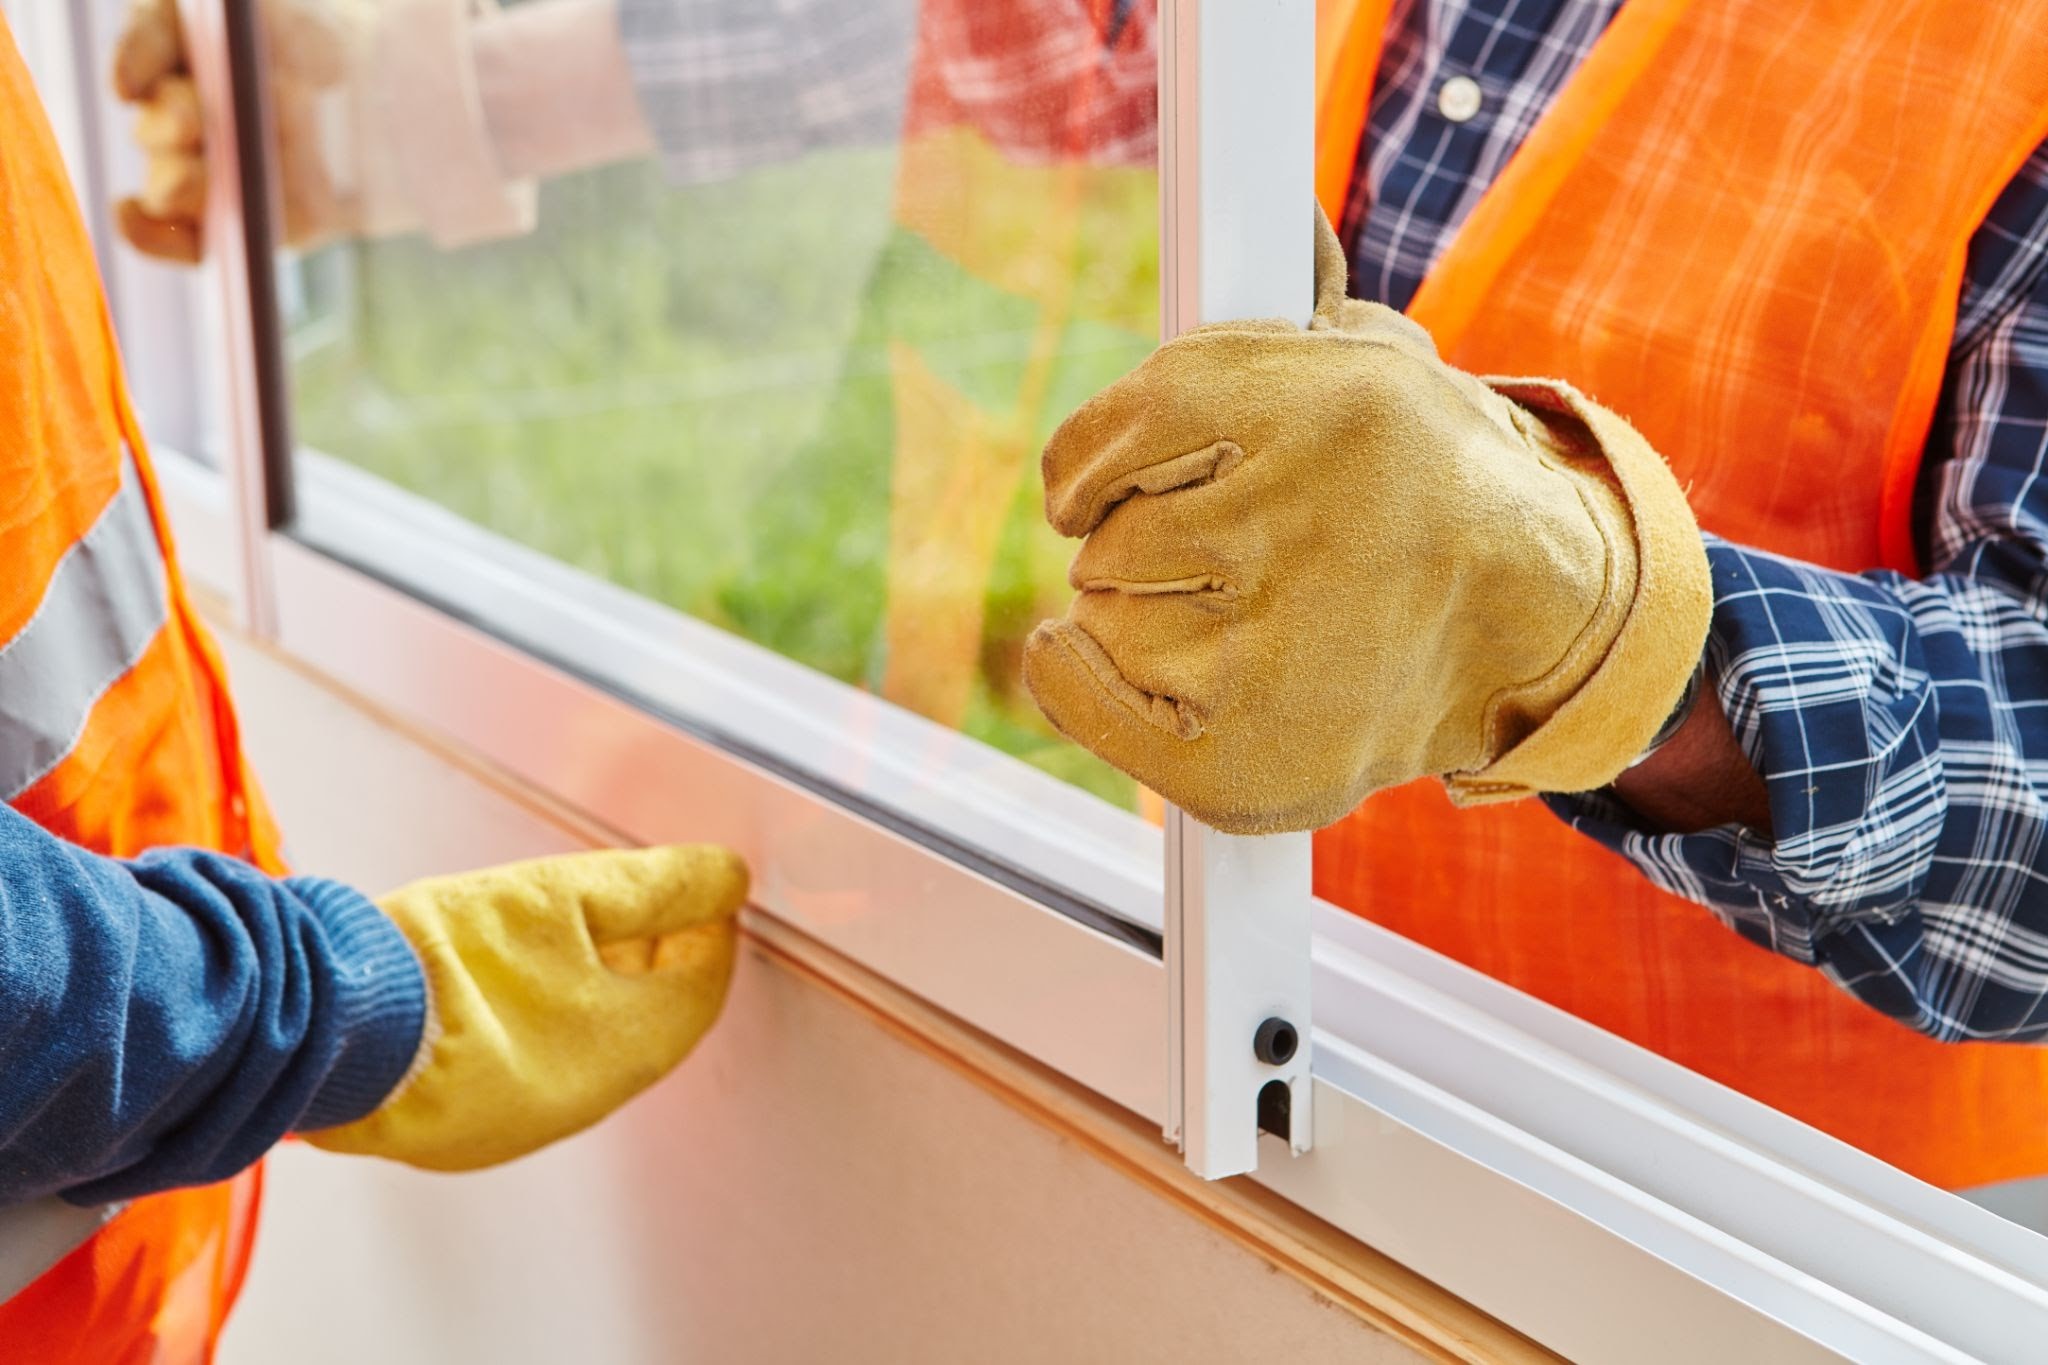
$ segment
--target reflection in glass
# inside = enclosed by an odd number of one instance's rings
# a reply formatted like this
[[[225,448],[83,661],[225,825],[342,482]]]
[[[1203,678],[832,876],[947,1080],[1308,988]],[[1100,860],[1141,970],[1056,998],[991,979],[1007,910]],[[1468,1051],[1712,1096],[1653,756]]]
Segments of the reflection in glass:
[[[1064,606],[1069,548],[1042,524],[1036,452],[1064,414],[1148,353],[1157,333],[1154,15],[1150,2],[813,0],[769,6],[737,0],[542,0],[484,16],[428,5],[335,4],[327,12],[351,53],[348,81],[323,98],[313,144],[333,186],[333,236],[286,265],[298,301],[288,321],[297,436],[494,530],[882,695],[1128,806],[1133,784],[1055,736],[1017,682],[1020,645],[1034,623]]]

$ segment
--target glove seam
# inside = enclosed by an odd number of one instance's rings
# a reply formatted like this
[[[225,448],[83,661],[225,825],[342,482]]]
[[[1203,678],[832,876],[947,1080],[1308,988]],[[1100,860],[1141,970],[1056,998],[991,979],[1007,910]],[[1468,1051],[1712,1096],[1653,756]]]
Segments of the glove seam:
[[[1491,776],[1453,775],[1445,780],[1453,801],[1462,804],[1530,795],[1539,790],[1589,790],[1605,785],[1655,735],[1697,663],[1712,611],[1712,592],[1704,549],[1683,492],[1663,460],[1624,419],[1592,403],[1562,381],[1495,379],[1486,381],[1511,397],[1527,396],[1579,419],[1612,472],[1635,528],[1638,562],[1638,585],[1606,658],[1537,730],[1483,771]],[[1646,698],[1656,708],[1652,714],[1641,703]]]
[[[1563,653],[1543,671],[1527,679],[1503,685],[1490,696],[1483,710],[1481,728],[1482,760],[1479,771],[1505,753],[1509,747],[1502,733],[1505,723],[1502,713],[1512,698],[1542,689],[1543,685],[1583,668],[1589,678],[1612,652],[1613,645],[1631,610],[1625,603],[1617,614],[1608,608],[1618,599],[1619,544],[1613,530],[1598,513],[1583,480],[1590,477],[1560,462],[1553,454],[1531,440],[1528,447],[1540,466],[1569,481],[1579,505],[1600,540],[1603,552],[1603,574],[1601,595]],[[1614,491],[1628,521],[1628,534],[1636,534],[1633,514],[1619,488]],[[1640,563],[1629,596],[1631,605],[1641,583]],[[1579,689],[1575,688],[1559,700],[1559,706]],[[1603,619],[1612,628],[1602,632]],[[1517,414],[1526,411],[1516,404]]]
[[[1085,671],[1100,693],[1145,723],[1185,742],[1200,738],[1204,729],[1201,717],[1188,702],[1141,689],[1124,677],[1101,645],[1081,627],[1066,621],[1043,623],[1038,630],[1064,648]],[[1178,724],[1169,725],[1159,717],[1160,710],[1171,711]],[[1143,699],[1145,706],[1135,705],[1133,698]]]

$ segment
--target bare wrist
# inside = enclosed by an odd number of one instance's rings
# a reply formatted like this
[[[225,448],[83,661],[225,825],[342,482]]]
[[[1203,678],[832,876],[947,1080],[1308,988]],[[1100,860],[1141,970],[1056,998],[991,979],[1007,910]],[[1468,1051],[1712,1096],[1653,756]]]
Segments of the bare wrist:
[[[1613,783],[1614,792],[1647,822],[1668,833],[1690,833],[1727,824],[1741,824],[1769,838],[1772,828],[1767,788],[1736,738],[1713,686],[1698,686],[1691,708],[1674,731]]]

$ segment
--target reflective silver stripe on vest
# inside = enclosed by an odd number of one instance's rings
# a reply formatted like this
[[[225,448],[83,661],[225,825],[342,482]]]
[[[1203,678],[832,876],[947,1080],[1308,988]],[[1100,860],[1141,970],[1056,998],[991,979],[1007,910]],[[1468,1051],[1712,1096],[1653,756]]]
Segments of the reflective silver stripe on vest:
[[[74,747],[97,700],[139,660],[168,617],[167,583],[161,553],[133,459],[124,455],[120,488],[90,529],[59,561],[32,618],[0,648],[0,799],[12,800],[53,769]],[[92,1235],[124,1206],[80,1208],[53,1198],[0,1209],[0,1300],[10,1299]]]
[[[97,701],[143,654],[169,617],[165,567],[133,459],[124,455],[121,485],[90,530],[60,558],[36,612],[12,639],[0,645],[0,800],[12,801],[56,767],[77,742]]]
[[[85,1242],[126,1206],[122,1203],[81,1209],[53,1197],[0,1209],[0,1302],[15,1296],[71,1251]]]

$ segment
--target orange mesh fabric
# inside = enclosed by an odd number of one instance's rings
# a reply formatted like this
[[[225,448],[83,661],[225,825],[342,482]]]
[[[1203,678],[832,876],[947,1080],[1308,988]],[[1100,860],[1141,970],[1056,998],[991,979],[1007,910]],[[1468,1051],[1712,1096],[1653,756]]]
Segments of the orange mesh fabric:
[[[122,1215],[0,1308],[0,1339],[7,1359],[46,1365],[200,1365],[211,1360],[227,1314],[246,1276],[262,1186],[260,1166],[229,1182],[136,1200]]]
[[[10,640],[33,613],[56,562],[110,501],[119,483],[119,426],[107,397],[117,374],[108,331],[100,324],[102,305],[98,277],[88,254],[82,271],[71,241],[84,242],[69,182],[52,136],[9,36],[0,45],[0,108],[8,134],[0,140],[0,231],[10,240],[0,248],[0,315],[8,343],[0,349],[0,540],[0,641]],[[56,237],[46,252],[41,237],[47,231]]]
[[[1411,307],[1454,364],[1489,373],[1558,373],[1631,418],[1688,483],[1703,523],[1728,537],[1841,569],[1914,568],[1909,519],[1913,481],[1941,383],[1969,239],[1996,197],[2048,131],[2048,4],[2015,2],[1983,9],[1930,1],[1790,6],[1631,0],[1430,275]]]
[[[1332,224],[1341,223],[1368,117],[1372,82],[1391,0],[1317,0],[1315,189],[1318,200]]]
[[[1677,469],[1704,526],[1731,538],[1843,569],[1911,565],[1910,499],[1951,336],[1966,244],[1994,198],[2048,130],[2048,2],[1966,7],[1929,0],[1782,6],[1754,0],[1630,0],[1426,280],[1411,309],[1454,364],[1483,373],[1560,375],[1633,420]],[[1316,841],[1318,893],[1932,1180],[1954,1187],[2048,1171],[2048,1049],[1934,1044],[1854,1002],[1809,969],[1751,946],[1532,805],[1455,813],[1432,784],[1380,795]]]

